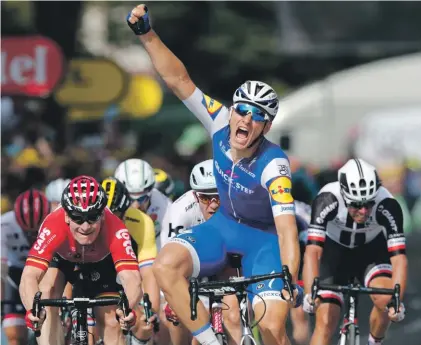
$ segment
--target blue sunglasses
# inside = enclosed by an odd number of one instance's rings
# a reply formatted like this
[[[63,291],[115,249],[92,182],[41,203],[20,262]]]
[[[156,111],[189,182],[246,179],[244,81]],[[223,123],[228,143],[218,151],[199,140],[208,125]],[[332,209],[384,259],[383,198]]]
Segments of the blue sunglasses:
[[[243,117],[247,116],[251,114],[252,118],[252,120],[259,122],[263,122],[271,120],[270,119],[270,118],[267,113],[266,113],[262,110],[259,108],[249,104],[242,103],[238,103],[233,106],[233,107],[236,112],[237,113],[241,116]]]

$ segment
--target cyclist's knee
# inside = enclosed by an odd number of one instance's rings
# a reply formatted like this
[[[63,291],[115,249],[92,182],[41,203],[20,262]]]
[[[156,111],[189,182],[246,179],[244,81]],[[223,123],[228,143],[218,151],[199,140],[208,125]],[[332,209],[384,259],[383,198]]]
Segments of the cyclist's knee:
[[[240,315],[238,309],[239,308],[229,308],[228,310],[224,311],[223,315],[224,321],[224,325],[229,329],[240,327]]]
[[[340,310],[341,310],[339,305],[334,303],[323,303],[317,308],[316,315],[316,330],[323,330],[325,334],[326,332],[333,333],[334,330],[339,320],[340,314]]]
[[[265,334],[269,334],[277,339],[280,339],[281,335],[285,333],[286,321],[288,314],[289,307],[286,302],[282,301],[274,301],[266,300],[266,311],[263,303],[256,304],[254,309],[255,313],[255,317],[258,321],[261,317],[262,318],[259,323],[259,327],[263,335]]]

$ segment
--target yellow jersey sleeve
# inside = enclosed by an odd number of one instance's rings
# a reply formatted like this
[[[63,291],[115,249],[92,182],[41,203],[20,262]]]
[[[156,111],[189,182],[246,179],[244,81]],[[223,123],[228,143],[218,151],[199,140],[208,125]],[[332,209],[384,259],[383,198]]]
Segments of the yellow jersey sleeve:
[[[153,221],[148,215],[137,209],[131,207],[125,212],[124,221],[131,236],[137,245],[137,255],[139,266],[140,268],[152,265],[158,253],[155,238],[155,230]]]

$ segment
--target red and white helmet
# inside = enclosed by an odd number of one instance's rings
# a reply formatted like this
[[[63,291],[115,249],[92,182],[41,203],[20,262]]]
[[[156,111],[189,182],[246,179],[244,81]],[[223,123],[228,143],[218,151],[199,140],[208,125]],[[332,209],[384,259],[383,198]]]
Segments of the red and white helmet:
[[[38,231],[41,224],[50,211],[50,204],[47,199],[45,195],[40,191],[36,189],[29,189],[18,196],[14,204],[15,217],[18,224],[24,231]]]
[[[93,222],[99,219],[103,212],[107,204],[107,199],[105,191],[102,187],[93,177],[82,175],[71,180],[64,190],[62,196],[61,203],[67,214],[73,221],[80,223],[87,221],[89,222]]]

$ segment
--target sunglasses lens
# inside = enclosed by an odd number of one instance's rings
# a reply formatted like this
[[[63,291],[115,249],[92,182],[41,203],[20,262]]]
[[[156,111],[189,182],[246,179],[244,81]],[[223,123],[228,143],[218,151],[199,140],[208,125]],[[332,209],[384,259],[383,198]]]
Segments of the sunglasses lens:
[[[215,201],[219,206],[220,202],[219,195],[215,194],[207,194],[197,193],[197,195],[199,199],[202,203],[209,204],[213,201]]]
[[[364,208],[372,208],[374,206],[375,202],[376,201],[372,201],[363,203],[356,202],[352,202],[349,204],[351,207],[359,209]]]
[[[84,222],[88,222],[89,224],[93,224],[97,222],[100,218],[102,214],[89,214],[87,215],[73,215],[70,217],[73,222],[79,225],[83,224]]]
[[[262,122],[266,121],[266,114],[260,109],[251,105],[238,103],[234,107],[235,111],[241,116],[246,116],[251,114],[254,121]]]

